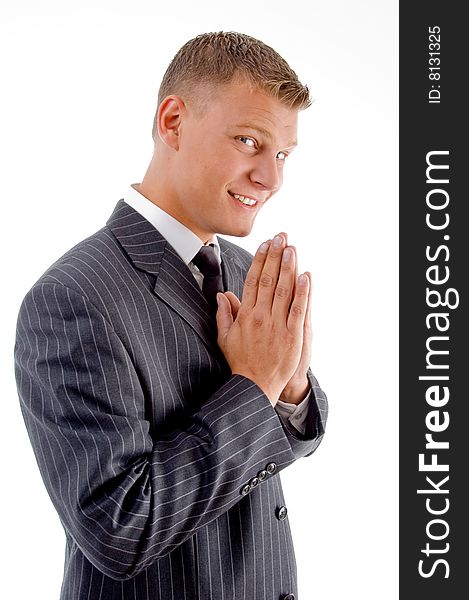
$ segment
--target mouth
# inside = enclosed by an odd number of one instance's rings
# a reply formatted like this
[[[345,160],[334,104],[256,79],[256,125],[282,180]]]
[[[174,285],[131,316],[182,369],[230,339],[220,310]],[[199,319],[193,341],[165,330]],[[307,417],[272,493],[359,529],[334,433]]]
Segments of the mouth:
[[[261,203],[261,201],[255,198],[250,197],[228,191],[228,193],[237,203],[242,205],[247,208],[254,208],[256,205]]]

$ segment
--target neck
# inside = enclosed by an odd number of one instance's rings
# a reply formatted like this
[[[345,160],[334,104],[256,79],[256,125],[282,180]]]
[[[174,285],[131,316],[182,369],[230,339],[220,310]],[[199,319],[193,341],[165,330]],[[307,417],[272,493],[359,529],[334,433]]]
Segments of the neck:
[[[141,183],[133,185],[136,190],[157,206],[173,217],[193,232],[205,244],[213,240],[213,235],[206,232],[199,231],[194,225],[187,220],[182,204],[171,182],[170,169],[169,165],[161,165],[161,161],[157,157],[155,152],[149,166]]]

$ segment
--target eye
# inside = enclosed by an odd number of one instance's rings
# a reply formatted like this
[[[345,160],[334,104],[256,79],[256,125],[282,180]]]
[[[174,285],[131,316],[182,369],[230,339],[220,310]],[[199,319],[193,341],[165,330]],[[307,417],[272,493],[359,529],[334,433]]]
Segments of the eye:
[[[285,154],[287,153],[281,151],[281,152],[278,153],[277,156],[278,159],[283,161],[287,158],[288,154]]]
[[[239,138],[238,139],[244,144],[250,147],[255,147],[256,145],[256,143],[254,139],[246,136],[239,136]]]

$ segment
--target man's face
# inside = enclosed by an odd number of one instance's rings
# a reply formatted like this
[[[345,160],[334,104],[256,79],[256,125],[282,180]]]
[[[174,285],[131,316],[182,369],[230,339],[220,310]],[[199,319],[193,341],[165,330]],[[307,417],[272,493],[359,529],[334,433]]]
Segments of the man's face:
[[[282,185],[284,164],[296,143],[298,110],[287,107],[261,91],[251,91],[247,83],[234,81],[220,89],[213,99],[209,97],[202,117],[198,116],[188,106],[182,118],[180,133],[180,143],[177,154],[177,176],[176,186],[181,221],[205,241],[217,233],[235,236],[245,236],[250,233],[257,213]]]

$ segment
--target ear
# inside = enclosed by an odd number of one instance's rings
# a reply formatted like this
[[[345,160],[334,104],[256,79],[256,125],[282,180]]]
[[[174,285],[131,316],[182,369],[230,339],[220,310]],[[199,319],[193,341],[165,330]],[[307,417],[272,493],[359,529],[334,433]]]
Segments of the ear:
[[[158,110],[157,124],[158,128],[158,134],[161,140],[167,145],[178,151],[179,146],[182,118],[186,111],[185,105],[182,99],[178,96],[174,95],[169,95],[162,101]]]

